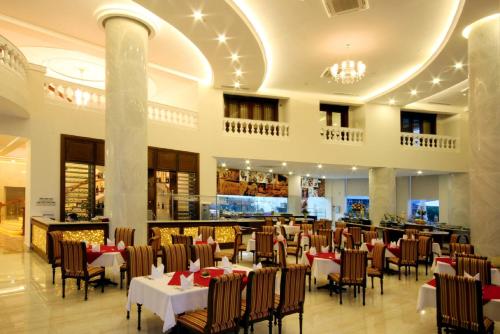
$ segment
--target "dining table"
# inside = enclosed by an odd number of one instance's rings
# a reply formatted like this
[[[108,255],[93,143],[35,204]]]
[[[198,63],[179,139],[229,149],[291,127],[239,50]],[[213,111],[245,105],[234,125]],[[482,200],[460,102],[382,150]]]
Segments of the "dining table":
[[[456,274],[456,263],[454,259],[450,257],[436,257],[433,262],[431,269],[434,273],[454,275]],[[491,284],[500,286],[500,270],[495,267],[491,267]]]
[[[307,265],[311,267],[311,276],[317,279],[320,278],[325,278],[331,273],[340,273],[341,265],[341,261],[339,253],[332,252],[324,253],[319,252],[313,255],[308,251],[303,253],[301,260],[301,263]]]
[[[87,263],[92,266],[97,267],[104,267],[106,271],[106,274],[111,281],[110,282],[119,279],[120,275],[120,266],[125,262],[126,256],[125,249],[119,249],[118,246],[110,245],[99,245],[99,249],[93,249],[90,244],[86,249]]]

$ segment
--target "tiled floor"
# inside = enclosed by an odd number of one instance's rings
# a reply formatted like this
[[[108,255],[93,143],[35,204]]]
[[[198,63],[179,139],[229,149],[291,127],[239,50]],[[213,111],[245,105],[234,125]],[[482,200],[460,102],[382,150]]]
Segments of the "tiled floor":
[[[136,313],[132,311],[131,320],[126,320],[125,304],[126,298],[125,291],[115,287],[108,287],[103,295],[97,290],[90,289],[88,302],[83,300],[83,291],[76,291],[75,283],[71,282],[65,299],[61,298],[60,272],[57,272],[56,285],[51,285],[51,267],[37,255],[22,248],[21,238],[6,237],[0,234],[0,333],[83,333],[88,334],[107,333],[136,333]],[[429,310],[424,314],[416,313],[416,302],[419,286],[427,279],[421,269],[421,279],[416,283],[414,275],[398,281],[397,276],[386,277],[384,293],[382,297],[376,280],[375,290],[367,289],[366,306],[362,307],[361,298],[354,299],[352,292],[345,294],[344,305],[339,305],[337,295],[330,297],[326,290],[315,290],[306,294],[304,321],[304,333],[428,333],[435,332],[435,310]],[[159,317],[146,310],[143,312],[142,333],[161,333],[162,323]],[[284,318],[284,333],[299,333],[297,314]],[[267,333],[267,324],[262,323],[255,325],[255,333]],[[277,333],[276,326],[273,333]],[[250,258],[245,263],[249,264]]]

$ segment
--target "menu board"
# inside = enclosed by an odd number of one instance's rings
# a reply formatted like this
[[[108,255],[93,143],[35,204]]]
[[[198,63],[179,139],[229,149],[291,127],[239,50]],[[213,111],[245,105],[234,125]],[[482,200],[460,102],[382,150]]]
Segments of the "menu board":
[[[325,197],[325,179],[313,178],[307,177],[309,178],[302,178],[301,181],[302,194],[302,198],[315,197]]]
[[[288,179],[285,175],[254,171],[231,169],[224,169],[220,168],[218,171],[218,175],[217,179],[218,183],[218,188],[217,193],[221,195],[259,196],[264,197],[288,197]]]

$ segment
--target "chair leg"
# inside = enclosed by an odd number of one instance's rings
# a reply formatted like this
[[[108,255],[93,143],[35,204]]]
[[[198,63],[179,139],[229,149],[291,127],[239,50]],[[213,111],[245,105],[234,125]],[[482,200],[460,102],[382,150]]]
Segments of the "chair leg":
[[[248,324],[245,323],[243,327],[244,327],[244,334],[248,334]]]
[[[250,324],[250,329],[252,333],[254,332],[254,328],[253,324],[254,323]]]
[[[120,289],[123,289],[123,282],[124,274],[121,270],[120,272]]]
[[[54,286],[55,282],[55,267],[52,267],[52,283]]]
[[[426,257],[425,263],[425,267],[426,277],[428,274],[428,260]]]
[[[88,278],[85,278],[84,282],[85,298],[85,302],[88,298]]]
[[[278,319],[278,333],[281,334],[282,332],[282,319],[280,316]]]
[[[78,277],[77,282],[77,289],[80,290],[81,286],[81,281]]]
[[[268,328],[269,334],[272,334],[273,322],[273,316],[271,311],[270,316],[268,322]]]
[[[309,292],[311,292],[311,276],[313,275],[309,275],[309,280],[308,278],[309,282]]]
[[[299,312],[299,333],[302,334],[303,320],[303,313],[301,312]]]
[[[65,277],[62,277],[62,298],[65,298]]]
[[[332,296],[333,286],[333,281],[331,280],[329,280],[329,295]]]
[[[130,311],[127,311],[126,319],[130,319]]]
[[[142,304],[137,304],[138,320],[138,325],[137,329],[140,330],[141,330],[141,312]]]
[[[101,275],[100,279],[101,287],[101,292],[104,293],[105,278],[105,274],[104,271]]]
[[[371,286],[373,290],[374,287],[374,279],[372,275],[371,280]]]
[[[418,281],[418,261],[415,267],[416,271],[416,281]]]
[[[381,295],[383,295],[383,277],[384,276],[380,277],[380,283],[381,291]]]
[[[366,289],[364,285],[362,288],[362,289],[363,306],[365,306],[365,291]]]
[[[341,306],[342,304],[342,284],[339,283],[338,287],[339,286],[340,301]]]
[[[398,279],[401,280],[401,266],[398,266]]]
[[[357,294],[357,286],[354,286],[354,298],[356,298]]]

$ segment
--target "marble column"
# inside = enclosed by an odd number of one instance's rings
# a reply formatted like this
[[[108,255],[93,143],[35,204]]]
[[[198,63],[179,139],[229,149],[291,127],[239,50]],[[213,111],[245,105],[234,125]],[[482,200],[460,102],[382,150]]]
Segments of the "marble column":
[[[293,175],[288,177],[288,212],[297,215],[301,215],[302,213],[301,203],[302,201],[301,176],[297,175]]]
[[[145,25],[135,20],[119,16],[111,16],[104,21],[106,38],[106,72],[105,163],[105,181],[106,185],[105,200],[105,208],[106,214],[110,219],[110,236],[116,227],[124,227],[135,228],[135,244],[146,244],[147,232],[147,116],[147,73],[146,69],[148,41],[148,30]]]
[[[369,209],[370,219],[374,225],[378,225],[385,214],[396,214],[396,183],[395,172],[393,168],[388,168],[382,167],[380,168],[371,168],[369,171],[369,198],[370,202]]]
[[[448,223],[452,225],[465,226],[469,226],[470,220],[469,208],[470,200],[470,196],[469,173],[453,173],[449,175],[448,184]]]
[[[500,198],[500,44],[500,15],[496,17],[475,22],[471,27],[468,43],[469,75],[470,149],[470,216],[471,238],[477,253],[487,256],[500,256],[500,249],[497,244],[500,237],[500,206],[498,202]]]

